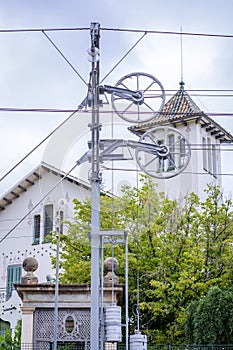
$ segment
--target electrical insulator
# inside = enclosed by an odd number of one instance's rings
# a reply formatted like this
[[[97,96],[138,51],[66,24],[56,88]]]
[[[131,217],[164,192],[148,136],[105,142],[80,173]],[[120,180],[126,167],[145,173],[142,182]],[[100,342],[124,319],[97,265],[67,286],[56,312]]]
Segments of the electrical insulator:
[[[92,47],[87,50],[88,54],[88,61],[94,63],[94,62],[98,62],[100,58],[100,56],[99,49],[95,47]]]

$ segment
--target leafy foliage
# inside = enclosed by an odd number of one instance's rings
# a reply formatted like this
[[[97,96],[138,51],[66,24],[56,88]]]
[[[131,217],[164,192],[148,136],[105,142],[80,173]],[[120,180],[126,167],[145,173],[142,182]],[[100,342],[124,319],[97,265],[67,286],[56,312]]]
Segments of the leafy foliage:
[[[0,336],[0,350],[19,350],[21,346],[21,319],[17,324],[15,329],[14,336],[12,336],[11,330],[6,330],[6,332],[5,336]]]
[[[233,290],[231,289],[222,290],[218,287],[212,287],[208,292],[200,301],[190,304],[187,310],[187,318],[186,329],[188,338],[192,343],[201,344],[229,344],[233,342]]]
[[[184,199],[182,204],[167,198],[161,193],[157,193],[155,186],[148,177],[142,175],[140,188],[124,187],[122,196],[116,198],[101,196],[100,222],[101,230],[126,230],[129,238],[129,298],[132,307],[137,301],[139,284],[140,318],[140,328],[149,335],[149,339],[161,343],[180,343],[185,341],[185,311],[188,304],[192,301],[196,301],[205,295],[211,287],[217,285],[223,289],[233,285],[232,262],[232,255],[233,227],[232,201],[224,198],[218,187],[208,186],[206,190],[206,200],[201,200],[193,193]],[[69,224],[69,233],[61,237],[62,250],[61,257],[61,282],[70,283],[90,283],[90,238],[91,202],[87,199],[84,204],[75,199],[75,222]],[[124,282],[124,247],[117,244],[114,248],[114,254],[120,263],[120,268],[117,273],[122,283]],[[111,254],[111,246],[106,245],[105,250],[105,255]]]

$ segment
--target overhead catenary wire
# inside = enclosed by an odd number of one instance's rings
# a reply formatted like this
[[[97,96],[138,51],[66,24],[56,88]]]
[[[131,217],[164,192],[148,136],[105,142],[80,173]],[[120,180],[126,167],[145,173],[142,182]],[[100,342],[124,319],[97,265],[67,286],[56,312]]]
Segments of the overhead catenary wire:
[[[215,177],[216,176],[233,176],[233,173],[217,173],[213,174],[207,171],[200,172],[190,171],[185,171],[185,169],[182,173],[182,174],[195,175],[207,175]],[[128,168],[124,169],[115,167],[114,168],[106,166],[102,166],[101,169],[101,170],[112,171],[112,170],[116,171],[120,171],[124,170],[124,172],[135,172],[135,168]],[[141,171],[140,169],[139,173]]]
[[[176,35],[181,36],[179,35],[188,36],[213,37],[214,38],[233,38],[232,34],[205,33],[189,32],[172,31],[168,31],[154,30],[146,28],[143,29],[127,28],[101,27],[100,26],[100,31],[124,32],[131,33],[143,33],[161,35]],[[67,32],[72,31],[89,31],[91,27],[54,27],[48,28],[44,27],[42,28],[26,28],[4,29],[0,29],[0,33],[15,33],[36,32],[40,32],[44,31],[48,32],[67,31]]]
[[[0,229],[0,233],[3,232],[7,231],[5,230],[9,230],[12,228],[8,227],[10,228],[2,228]],[[23,226],[23,227],[18,228],[18,230],[23,230],[27,229],[27,226]],[[16,219],[12,219],[13,223],[14,222],[21,220],[22,219],[18,218]],[[1,223],[5,223],[9,221],[6,220],[1,220]],[[71,220],[74,218],[68,217],[67,216],[66,220]],[[44,226],[45,228],[46,226],[42,224],[40,226],[43,230]],[[64,223],[63,226],[65,227],[69,225]],[[14,237],[9,237],[12,238]],[[55,226],[55,223],[54,224]]]
[[[207,37],[226,38],[233,38],[233,35],[229,34],[222,34],[206,33],[186,32],[168,31],[155,30],[145,29],[140,29],[120,28],[113,28],[102,27],[101,30],[104,31],[122,32],[135,33],[141,33],[145,32],[148,34],[156,34],[169,35],[195,36]]]
[[[145,36],[147,33],[145,32],[136,42],[123,56],[113,67],[103,78],[100,82],[99,84],[102,84],[103,82],[115,69],[128,55],[138,44]]]
[[[71,114],[54,129],[44,138],[34,147],[22,158],[11,168],[0,178],[0,182],[1,181],[4,179],[15,169],[26,159],[38,148],[51,136],[68,121],[76,112],[80,111],[81,108],[83,108],[83,106],[85,99],[84,100],[80,105],[79,105],[77,109],[73,110]]]
[[[200,36],[228,38],[232,38],[233,35],[223,34],[203,33],[183,32],[169,31],[165,31],[142,29],[113,28],[102,27],[100,30],[105,31],[130,32],[128,33],[142,33],[142,35],[129,51],[122,58],[109,72],[102,80],[101,83],[109,75],[138,43],[144,38],[146,34],[156,34],[177,35],[181,36],[185,35],[194,36]],[[79,31],[90,30],[90,27],[77,27],[69,28],[33,28],[5,29],[0,29],[0,33],[30,32],[41,32],[49,41],[75,72],[84,83],[88,85],[86,82],[78,72],[52,40],[46,32],[59,31]],[[30,108],[26,109],[20,108],[0,108],[0,112],[38,112],[55,113],[59,113],[66,112],[75,113],[75,110],[67,109],[50,109]],[[58,129],[56,129],[51,133],[37,146],[31,151],[19,162],[10,170],[10,172],[24,160],[36,149],[50,136]],[[206,115],[219,117],[222,116],[233,116],[233,113],[205,113]],[[233,90],[207,90],[210,91],[233,91]],[[9,172],[0,179],[1,180],[7,176]],[[100,111],[103,113],[108,113],[108,111]],[[197,91],[208,91],[206,90],[194,90]],[[224,95],[224,97],[227,96],[231,97],[231,95]],[[143,115],[147,112],[142,112]]]
[[[77,112],[85,114],[90,113],[92,113],[90,109],[81,110],[77,109],[56,109],[50,108],[52,109],[36,108],[28,108],[12,107],[14,108],[8,107],[0,107],[0,112],[12,112],[39,113],[68,113],[66,112],[73,113]],[[224,116],[229,117],[227,116],[231,117],[233,116],[233,112],[205,112],[201,111],[203,112],[195,113],[177,112],[176,113],[177,116],[181,115],[184,116],[184,115],[191,116],[199,116],[199,114],[203,115],[219,117]],[[144,111],[140,111],[140,114],[145,115],[151,114],[154,113],[156,118],[157,115],[164,116],[169,115],[172,113],[170,112],[158,112]],[[129,115],[138,114],[133,111],[118,110],[118,114],[124,113],[128,115]],[[101,109],[99,114],[109,114],[110,112],[109,110],[105,109]]]
[[[218,146],[218,149],[215,149],[215,151],[226,152],[233,152],[233,147],[233,144],[232,144],[228,142],[226,143],[220,143],[222,144],[216,143],[212,143],[209,147],[208,145],[204,146],[201,144],[190,144],[191,151],[202,151],[204,150],[209,151],[207,150],[214,151],[211,147],[212,146]],[[73,114],[60,124],[51,132],[38,144],[32,149],[18,162],[5,173],[0,179],[1,182],[4,179],[14,170],[29,156],[38,148],[55,132],[70,118]],[[224,147],[228,147],[228,148],[226,148]]]
[[[17,221],[21,219],[18,217],[10,217],[12,218],[0,219],[0,223],[5,222],[5,223],[8,222]],[[72,217],[66,216],[67,220],[71,220],[74,218]],[[0,231],[4,231],[5,229],[0,228]],[[63,225],[66,225],[66,223],[63,223]],[[41,225],[42,227],[44,226],[42,225]]]
[[[233,97],[233,89],[205,89],[187,90],[187,89],[184,91],[188,92],[189,96],[192,97],[212,97],[216,98],[229,97]],[[37,107],[16,107],[6,106],[8,107],[0,106],[0,111],[7,112],[28,112],[26,111],[35,112],[47,112],[45,113],[53,112],[60,113],[69,112],[73,111],[73,109],[66,107],[68,108],[59,108],[53,107],[55,108]],[[167,97],[172,96],[179,90],[175,89],[166,89],[166,95]],[[151,89],[149,93],[155,93],[161,91],[159,90],[155,90]],[[146,97],[155,97],[152,95],[147,93]]]
[[[48,28],[38,29],[34,28],[30,29],[0,30],[0,32],[14,32],[39,31],[43,33],[43,34],[49,41],[57,51],[75,72],[84,83],[85,85],[89,85],[87,83],[75,68],[69,61],[46,32],[52,31],[65,30],[88,30],[91,28]],[[105,76],[102,80],[101,84],[111,73],[122,61],[133,49],[144,37],[147,33],[174,34],[179,34],[182,38],[182,35],[192,34],[199,35],[200,33],[166,32],[159,31],[143,30],[143,34],[124,56],[120,60]],[[4,108],[0,108],[0,111],[23,112],[29,111],[32,112],[47,112],[45,113],[52,112],[63,112],[66,110],[61,110],[55,109],[57,110],[47,109],[34,109]],[[103,30],[108,30],[137,32],[141,32],[141,30],[132,30],[120,29],[100,28]],[[5,175],[0,179],[0,182],[4,178],[17,166],[22,162],[20,161]],[[22,159],[22,161],[28,157],[28,155],[32,153],[39,146],[36,146],[31,152]],[[43,139],[42,143],[45,141]],[[204,35],[206,34],[201,33]],[[219,112],[218,115],[219,117]]]
[[[178,35],[182,35],[203,36],[223,38],[233,38],[233,35],[208,34],[200,33],[193,33],[167,32],[147,30],[120,29],[120,28],[101,28],[101,30],[110,31],[110,30],[115,31],[144,33],[138,41],[118,63],[112,69],[103,79],[102,81],[107,77],[132,49],[146,34],[155,34]],[[54,130],[24,157],[6,174],[0,179],[1,180],[7,176],[11,171],[23,161],[36,149],[46,140],[74,114],[78,110],[46,109],[28,109],[0,108],[0,111],[9,112],[40,112],[53,113],[68,112],[72,114]],[[75,72],[83,82],[87,85],[85,81],[78,72],[73,66],[65,57],[62,53],[45,32],[50,31],[67,30],[65,31],[76,30],[88,30],[91,28],[64,28],[58,29],[53,28],[49,29],[34,29],[26,30],[28,29],[17,30],[17,32],[35,31],[39,31],[43,33],[56,49],[62,56]],[[63,179],[63,177],[48,194],[34,207],[33,207],[31,211],[12,228],[0,241],[0,244],[35,208],[35,207],[40,204],[43,199],[57,187]],[[205,113],[206,115],[213,116],[233,116],[233,113]],[[0,30],[0,33],[7,32],[16,32],[16,30]],[[233,174],[215,174],[218,175],[228,175],[232,176]],[[103,113],[109,113],[109,111],[104,112],[100,111]],[[189,172],[183,172],[186,174],[191,173]],[[200,174],[207,174],[205,173],[197,173]],[[224,90],[227,91],[233,91],[231,90]],[[86,112],[85,110],[81,112]],[[193,174],[195,172],[191,172]],[[72,171],[73,169],[69,170]]]
[[[84,78],[81,75],[77,70],[65,56],[62,52],[53,41],[48,35],[45,31],[42,31],[42,32],[44,35],[53,46],[66,62],[78,76],[86,86],[88,85]]]
[[[55,28],[24,28],[6,29],[0,29],[0,33],[17,33],[36,32],[40,32],[44,31],[48,32],[65,31],[89,31],[90,29],[90,27],[59,27]]]
[[[188,171],[186,170],[182,171],[182,174],[197,175],[201,175],[218,176],[233,176],[233,171],[232,173],[226,172],[217,173],[217,172],[213,174],[207,170],[203,169],[203,171],[197,171],[191,170],[193,171]],[[114,167],[102,164],[101,167],[101,171],[121,171],[123,170],[125,172],[133,172],[137,174],[141,173],[142,171],[140,168],[137,170],[136,171],[133,164],[132,167],[125,168],[123,169],[120,167],[114,166]]]

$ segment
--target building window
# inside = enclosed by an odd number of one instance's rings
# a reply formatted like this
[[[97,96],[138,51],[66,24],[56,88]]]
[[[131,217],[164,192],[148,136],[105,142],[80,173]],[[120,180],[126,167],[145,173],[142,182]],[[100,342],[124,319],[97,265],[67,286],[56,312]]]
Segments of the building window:
[[[207,164],[208,168],[207,169],[210,174],[212,174],[212,152],[211,141],[209,137],[207,139],[207,162],[208,166]]]
[[[0,320],[0,336],[4,336],[6,335],[6,331],[9,330],[10,330],[10,322],[4,321],[1,319]]]
[[[40,215],[35,215],[34,218],[34,226],[33,239],[33,243],[35,244],[39,244],[40,242],[40,225],[41,219]]]
[[[6,296],[6,300],[8,300],[11,296],[14,289],[14,284],[21,283],[22,269],[21,265],[9,265],[7,269],[7,277]]]
[[[49,204],[51,205],[46,205],[44,208],[44,241],[47,241],[49,239],[51,232],[52,230],[53,232],[53,205]]]
[[[212,172],[215,177],[217,174],[217,163],[216,150],[216,146],[214,145],[212,145]]]
[[[163,172],[164,170],[164,159],[163,159],[159,157],[158,159],[159,163],[158,172]],[[160,147],[162,145],[164,144],[164,140],[160,139],[162,140],[158,140],[157,143]]]
[[[180,167],[184,166],[186,154],[186,148],[185,139],[180,137],[179,140],[179,167]]]
[[[174,164],[175,158],[174,159],[175,155],[175,138],[174,134],[170,134],[169,136],[168,134],[168,144],[170,155],[169,153],[168,162],[168,167],[167,171],[174,170],[175,168],[175,162]]]
[[[207,138],[203,137],[202,139],[203,157],[203,169],[209,173],[210,174],[216,177],[217,175],[217,156],[216,147],[215,145],[211,143],[211,139],[208,136]]]
[[[203,169],[207,171],[207,148],[206,139],[204,136],[202,139],[202,143],[203,153],[202,151],[203,155]]]

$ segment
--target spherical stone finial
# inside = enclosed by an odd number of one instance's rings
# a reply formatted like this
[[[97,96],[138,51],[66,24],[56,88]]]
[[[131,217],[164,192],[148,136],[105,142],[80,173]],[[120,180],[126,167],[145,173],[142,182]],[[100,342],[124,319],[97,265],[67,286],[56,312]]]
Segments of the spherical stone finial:
[[[38,261],[33,257],[28,257],[24,259],[23,264],[23,269],[27,272],[33,272],[37,270],[38,268]]]
[[[119,277],[115,275],[115,273],[114,271],[118,269],[119,265],[117,259],[110,257],[108,258],[106,258],[104,262],[104,267],[107,272],[107,273],[104,277],[104,286],[112,286],[112,284],[117,285],[119,284]]]
[[[112,271],[113,268],[113,271],[117,270],[119,268],[119,264],[117,259],[110,257],[109,257],[105,259],[104,263],[104,267],[106,271]]]
[[[33,257],[27,257],[23,262],[23,268],[26,272],[25,276],[22,276],[21,280],[21,284],[37,284],[38,282],[38,278],[34,275],[34,271],[36,271],[38,267],[38,261]]]

